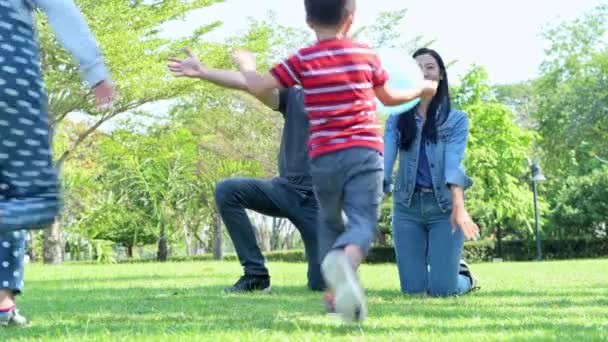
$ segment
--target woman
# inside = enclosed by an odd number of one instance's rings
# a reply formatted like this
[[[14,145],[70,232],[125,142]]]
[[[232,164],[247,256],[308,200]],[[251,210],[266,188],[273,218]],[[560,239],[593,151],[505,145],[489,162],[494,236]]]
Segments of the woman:
[[[52,222],[60,207],[56,172],[52,165],[50,143],[48,136],[48,117],[40,67],[39,50],[34,31],[33,10],[35,5],[45,12],[58,38],[79,62],[85,83],[92,87],[99,105],[109,105],[113,96],[113,87],[109,81],[109,76],[95,42],[82,16],[72,0],[0,0],[0,188],[0,326],[23,325],[27,321],[16,311],[15,296],[23,289],[23,263],[25,248],[25,229],[37,229]]]
[[[402,292],[409,294],[427,293],[433,296],[448,296],[466,293],[475,287],[475,281],[465,263],[460,264],[464,239],[476,239],[480,231],[471,219],[464,205],[464,190],[472,185],[472,180],[466,175],[462,165],[468,134],[468,120],[464,113],[451,108],[447,72],[442,58],[434,50],[423,48],[415,52],[414,57],[423,72],[425,79],[440,82],[436,94],[431,100],[423,100],[414,108],[404,113],[396,113],[389,116],[385,131],[385,192],[390,192],[392,187],[392,169],[399,154],[399,166],[394,187],[393,202],[393,235]]]

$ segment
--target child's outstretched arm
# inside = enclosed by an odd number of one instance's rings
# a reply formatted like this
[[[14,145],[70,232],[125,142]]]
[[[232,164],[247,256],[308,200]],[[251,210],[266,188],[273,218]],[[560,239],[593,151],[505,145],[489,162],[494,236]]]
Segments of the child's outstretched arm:
[[[93,88],[99,104],[109,104],[113,98],[113,87],[110,81],[110,75],[104,63],[102,55],[92,34],[87,24],[80,11],[73,0],[34,0],[35,4],[46,13],[50,24],[58,39],[77,61],[81,69],[83,80],[88,87]]]
[[[387,106],[396,106],[413,100],[420,97],[425,98],[431,98],[435,95],[438,83],[434,81],[425,80],[420,87],[414,89],[402,90],[395,90],[389,87],[387,83],[374,89],[376,96],[380,102]]]
[[[380,59],[375,55],[372,59],[372,81],[374,88],[375,95],[380,102],[386,106],[397,106],[420,97],[425,98],[431,98],[435,95],[438,84],[437,82],[425,80],[418,88],[403,90],[393,90],[388,84],[389,76],[387,72],[382,66]]]
[[[279,82],[275,79],[273,75],[269,72],[263,75],[254,70],[245,70],[241,72],[246,80],[249,92],[255,96],[259,96],[275,89],[283,88]]]
[[[294,56],[277,65],[264,75],[259,74],[256,70],[255,56],[251,52],[244,50],[235,50],[233,53],[233,61],[238,65],[241,72],[246,79],[249,91],[253,94],[262,94],[272,89],[288,88],[300,84],[299,76],[298,61]]]
[[[245,76],[240,72],[228,70],[210,68],[203,64],[189,48],[182,49],[189,57],[185,59],[182,59],[173,57],[169,58],[168,69],[177,77],[184,77],[201,79],[222,87],[236,90],[249,91]],[[269,91],[258,95],[254,94],[259,100],[271,109],[277,109],[279,102],[279,95],[277,89],[272,89]]]

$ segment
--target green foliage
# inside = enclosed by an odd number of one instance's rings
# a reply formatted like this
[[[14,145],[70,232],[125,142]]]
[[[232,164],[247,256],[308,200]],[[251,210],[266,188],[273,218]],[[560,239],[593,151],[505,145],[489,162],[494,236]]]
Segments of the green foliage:
[[[578,177],[574,176],[566,179],[562,188],[557,194],[555,201],[557,204],[551,213],[551,217],[552,235],[558,238],[575,237],[583,237],[590,238],[604,236],[608,235],[608,166],[593,172],[586,176]]]
[[[68,203],[64,223],[70,232],[74,235],[73,239],[82,243],[81,239],[112,241],[126,247],[130,250],[134,247],[166,240],[170,243],[178,243],[185,238],[192,240],[196,238],[207,239],[206,244],[210,245],[208,230],[215,208],[213,194],[215,186],[220,180],[237,176],[254,176],[260,173],[258,164],[254,162],[221,158],[200,148],[200,138],[188,129],[165,126],[158,126],[142,133],[133,133],[128,130],[118,130],[107,136],[99,139],[96,151],[89,151],[97,162],[93,169],[73,169],[72,164],[78,163],[78,159],[67,164],[65,182],[68,192]]]
[[[198,137],[199,149],[220,158],[246,160],[259,164],[262,168],[266,177],[274,176],[277,172],[277,152],[280,144],[283,120],[282,115],[267,108],[252,97],[244,93],[230,92],[195,92],[191,97],[185,98],[172,109],[172,121],[176,126],[186,128]]]
[[[496,245],[494,241],[490,240],[481,240],[479,241],[467,241],[464,246],[462,255],[462,259],[470,263],[487,262],[492,261],[495,257],[499,257],[498,253],[496,249]],[[504,246],[506,242],[507,246],[511,241],[502,242],[502,254],[504,259],[505,253],[505,248],[509,248]],[[513,260],[508,258],[505,260]]]
[[[454,103],[466,113],[469,119],[469,138],[465,162],[467,173],[474,179],[474,185],[467,193],[467,206],[475,220],[481,227],[483,236],[495,233],[499,227],[508,233],[520,238],[524,238],[530,235],[534,218],[532,193],[528,184],[528,168],[526,158],[530,156],[535,134],[522,128],[515,122],[513,113],[504,105],[497,102],[491,91],[487,74],[482,67],[474,67],[463,79],[462,84],[454,91]]]
[[[258,19],[249,18],[249,27],[246,32],[228,41],[228,45],[243,48],[255,52],[258,65],[258,70],[262,72],[270,68],[272,64],[277,63],[301,48],[311,43],[311,32],[307,30],[303,30],[289,26],[284,26],[277,23],[275,12],[271,11],[266,18]]]
[[[608,257],[608,237],[588,239],[584,238],[552,239],[542,240],[543,258],[547,260],[578,259],[587,258],[603,258]],[[462,259],[470,263],[491,262],[494,258],[498,258],[497,243],[492,240],[482,240],[478,241],[467,241],[464,245]],[[537,256],[536,242],[532,240],[508,240],[502,242],[502,259],[506,261],[524,261],[535,260]],[[266,261],[277,262],[302,263],[307,262],[304,250],[296,249],[297,250],[276,251],[264,253]],[[384,247],[378,246],[371,248],[365,262],[369,264],[390,263],[396,263],[394,247],[389,246]],[[172,257],[168,260],[174,262],[213,261],[213,255],[209,254],[205,255]],[[128,259],[119,261],[121,263],[145,263],[154,262],[154,259]],[[222,259],[227,262],[234,262],[238,261],[236,254],[228,254]]]
[[[501,84],[493,86],[493,93],[499,103],[503,104],[509,108],[515,115],[515,121],[522,127],[529,129],[536,129],[537,124],[533,117],[533,113],[535,110],[535,94],[532,82],[528,81],[511,84]]]
[[[75,154],[78,147],[91,138],[102,124],[123,113],[140,114],[142,106],[164,100],[170,100],[188,92],[193,86],[193,82],[187,83],[175,81],[166,71],[166,59],[187,44],[198,50],[213,51],[225,51],[226,47],[220,44],[199,43],[200,38],[220,24],[217,20],[195,30],[193,35],[184,39],[166,38],[162,36],[162,26],[170,21],[179,19],[191,11],[220,2],[220,0],[179,0],[141,1],[111,0],[104,1],[88,0],[78,0],[77,2],[103,51],[105,58],[118,92],[114,107],[111,111],[99,111],[88,94],[90,90],[82,87],[79,70],[67,52],[60,48],[46,20],[40,15],[37,22],[42,53],[41,59],[49,101],[50,129],[54,133],[65,120],[68,114],[77,112],[88,117],[93,123],[84,129],[71,131],[74,136],[61,140],[55,148],[56,166],[61,172],[66,161]],[[82,218],[78,210],[89,206],[75,192],[67,195],[68,199],[66,209],[70,211],[67,219],[61,218],[62,223],[70,222],[71,225]],[[94,186],[80,186],[81,191],[93,190]],[[225,54],[209,54],[213,56],[219,56],[221,60]],[[133,225],[134,221],[129,219],[129,224]],[[219,63],[217,58],[212,63]],[[55,224],[54,229],[61,227]]]
[[[596,230],[602,231],[605,220],[605,209],[600,205],[607,201],[600,189],[590,184],[596,182],[603,184],[597,172],[608,166],[608,90],[607,76],[608,72],[608,49],[607,32],[608,4],[602,3],[580,18],[570,21],[558,22],[546,30],[544,35],[548,45],[544,62],[540,68],[540,77],[533,81],[510,85],[503,85],[493,88],[498,99],[517,112],[517,120],[521,125],[535,129],[540,137],[534,141],[536,154],[540,156],[544,174],[549,178],[539,189],[551,208],[549,223],[543,224],[545,235],[550,237],[593,236]],[[586,193],[577,187],[585,187],[590,193]]]
[[[114,254],[113,247],[114,243],[112,241],[102,240],[91,240],[93,252],[93,256],[97,263],[105,264],[110,263],[116,263],[116,259],[114,258]]]
[[[452,88],[452,99],[454,107],[463,109],[476,104],[491,102],[495,102],[495,98],[491,91],[491,86],[489,83],[489,78],[486,70],[482,67],[474,64],[462,79],[461,84]]]
[[[378,226],[378,230],[383,233],[387,234],[391,234],[392,230],[392,200],[386,200],[381,204],[380,211],[380,216]]]
[[[407,9],[403,8],[395,11],[389,11],[381,12],[372,25],[364,27],[353,33],[353,37],[358,40],[369,42],[375,48],[396,48],[404,51],[406,55],[413,53],[416,48],[427,46],[432,42],[424,41],[422,36],[417,36],[409,40],[405,40],[400,30],[405,27],[406,21]]]
[[[267,261],[276,262],[281,262],[298,263],[307,262],[305,251],[301,249],[294,249],[296,250],[275,251],[264,253],[264,256]],[[211,254],[202,254],[204,255],[190,256],[178,256],[170,257],[168,261],[173,262],[209,261],[213,261],[215,257]],[[129,259],[120,261],[120,263],[146,263],[153,262],[156,260],[150,259]],[[223,261],[230,262],[236,262],[238,259],[236,254],[228,254],[223,256]]]
[[[117,104],[118,112],[136,108],[147,102],[171,98],[185,91],[183,84],[171,81],[166,72],[165,63],[168,56],[185,44],[199,39],[202,34],[217,26],[218,22],[208,24],[190,39],[179,40],[162,38],[160,28],[165,23],[182,17],[191,10],[207,6],[220,1],[216,0],[164,0],[152,2],[142,1],[108,0],[104,1],[88,0],[76,1],[86,18],[98,42],[103,48],[104,55],[120,94]],[[60,47],[46,21],[41,16],[38,20],[41,46],[44,53],[42,57],[45,79],[49,94],[50,112],[56,121],[61,121],[68,112],[80,111],[86,114],[98,114],[92,102],[88,101],[85,90],[81,85],[79,72],[68,53]]]
[[[550,45],[546,52],[546,59],[541,68],[541,77],[534,82],[536,102],[535,118],[538,122],[539,133],[543,136],[540,144],[545,154],[544,159],[549,179],[555,179],[557,183],[552,186],[559,189],[559,181],[571,175],[584,175],[602,166],[604,160],[608,159],[608,90],[608,45],[605,37],[608,27],[608,5],[602,4],[578,20],[558,24],[547,31],[545,37]]]
[[[53,128],[57,127],[55,150],[60,161],[69,160],[63,169],[66,208],[61,218],[68,246],[76,259],[99,252],[98,256],[109,250],[107,244],[100,242],[93,248],[93,241],[110,241],[128,248],[155,243],[166,238],[171,249],[197,244],[198,251],[209,252],[213,243],[210,235],[214,214],[213,190],[219,180],[236,176],[276,176],[276,153],[280,139],[282,118],[246,94],[222,90],[203,82],[173,80],[165,70],[166,56],[176,54],[183,45],[191,45],[207,65],[218,67],[231,67],[227,52],[236,45],[257,51],[261,70],[306,43],[308,34],[276,25],[273,17],[252,21],[248,31],[222,44],[205,43],[201,38],[220,23],[214,22],[203,25],[193,36],[180,40],[161,37],[160,26],[193,10],[217,2],[210,0],[166,0],[154,2],[113,0],[104,1],[80,0],[80,4],[102,46],[120,93],[116,111],[109,113],[97,113],[80,85],[78,72],[64,50],[59,49],[44,20],[39,21],[41,40],[45,53],[42,57],[48,85]],[[539,80],[513,85],[491,86],[482,67],[473,67],[453,93],[454,105],[469,115],[470,137],[465,164],[476,184],[467,193],[467,207],[482,229],[483,236],[494,236],[499,228],[507,240],[530,238],[534,214],[526,158],[542,151],[544,171],[550,180],[541,187],[541,212],[552,214],[541,226],[546,237],[595,236],[605,231],[606,217],[605,169],[608,159],[607,89],[608,57],[604,37],[608,8],[604,5],[586,17],[548,29],[547,37],[551,44]],[[166,122],[147,129],[137,126],[123,126],[106,136],[96,131],[100,124],[123,112],[144,115],[141,106],[166,99],[176,99]],[[403,23],[406,10],[382,14],[374,24],[356,33],[375,45],[407,49],[426,45],[419,40],[403,41],[395,28]],[[93,125],[73,124],[64,119],[66,113],[77,111],[96,119]],[[465,255],[472,259],[486,260],[489,256],[486,243],[466,250]],[[382,206],[379,232],[390,234],[390,202]],[[527,256],[536,252],[526,242],[517,253]],[[504,253],[510,248],[505,240]]]
[[[586,239],[574,238],[558,240],[550,239],[542,241],[543,258],[547,260],[551,260],[583,258],[602,258],[608,256],[608,238],[604,237],[602,238]],[[533,240],[510,240],[502,242],[502,259],[506,261],[526,261],[536,259],[537,255],[536,242]],[[495,241],[488,240],[465,242],[463,250],[462,258],[468,262],[474,263],[485,262],[489,262],[498,257],[497,245]],[[396,262],[394,250],[392,247],[375,247],[371,249],[366,262],[371,263],[392,263]]]

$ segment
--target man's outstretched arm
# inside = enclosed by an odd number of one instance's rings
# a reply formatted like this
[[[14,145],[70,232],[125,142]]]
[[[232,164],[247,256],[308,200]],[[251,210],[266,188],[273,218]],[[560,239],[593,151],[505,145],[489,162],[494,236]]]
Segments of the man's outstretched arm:
[[[194,54],[190,49],[186,48],[183,50],[189,58],[183,59],[173,57],[169,58],[169,62],[168,66],[170,71],[177,77],[181,77],[196,78],[204,80],[225,88],[246,91],[250,93],[245,76],[240,72],[228,70],[210,68],[204,65]],[[278,109],[279,103],[279,93],[277,88],[272,90],[258,94],[252,94],[265,105],[274,110]]]

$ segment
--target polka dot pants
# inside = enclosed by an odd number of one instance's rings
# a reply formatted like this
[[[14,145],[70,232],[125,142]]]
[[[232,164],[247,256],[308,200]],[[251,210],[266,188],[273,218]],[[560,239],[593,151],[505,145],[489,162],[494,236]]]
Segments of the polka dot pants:
[[[0,0],[0,233],[2,243],[21,246],[20,238],[12,235],[13,231],[43,228],[54,220],[61,205],[57,185],[57,174],[52,164],[50,144],[48,115],[46,109],[46,100],[41,75],[39,52],[33,29],[18,19],[10,2]],[[5,253],[7,248],[0,246],[0,256],[4,258],[12,256],[12,252]],[[12,281],[0,277],[0,288],[3,281]],[[0,272],[7,268],[0,265]],[[1,258],[0,263],[9,261]],[[13,272],[21,272],[13,267]]]
[[[12,231],[14,232],[0,234],[0,289],[8,289],[16,294],[20,293],[24,285],[23,278],[23,271],[26,235],[25,231]]]

